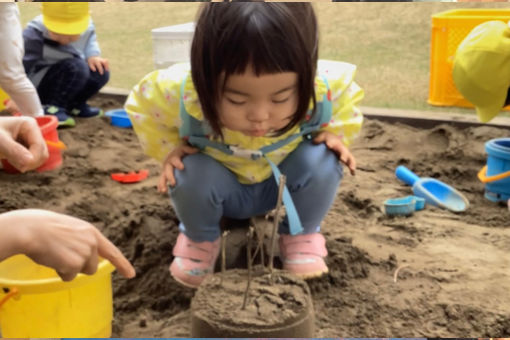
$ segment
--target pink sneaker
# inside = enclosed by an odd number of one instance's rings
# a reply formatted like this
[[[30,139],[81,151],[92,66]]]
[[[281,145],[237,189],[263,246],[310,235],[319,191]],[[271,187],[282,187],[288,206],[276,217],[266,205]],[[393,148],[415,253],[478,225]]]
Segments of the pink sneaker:
[[[184,285],[191,288],[197,288],[206,276],[214,272],[214,266],[220,250],[220,238],[212,242],[194,242],[181,232],[173,249],[173,254],[175,257],[169,268],[171,274],[175,280]]]
[[[305,279],[319,277],[328,272],[328,268],[323,258],[327,255],[327,250],[325,245],[326,241],[322,234],[317,233],[312,234],[296,235],[280,235],[279,243],[280,247],[280,252],[283,263],[283,268],[288,271],[297,276]]]

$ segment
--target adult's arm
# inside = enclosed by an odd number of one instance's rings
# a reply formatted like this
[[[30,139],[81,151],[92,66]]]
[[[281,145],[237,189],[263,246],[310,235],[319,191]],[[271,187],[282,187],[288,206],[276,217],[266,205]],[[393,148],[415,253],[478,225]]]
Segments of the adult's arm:
[[[125,278],[133,278],[136,274],[134,268],[117,247],[106,238],[99,230],[89,223],[74,217],[49,211],[36,209],[22,209],[0,214],[0,257],[0,261],[16,254],[25,254],[35,262],[55,269],[61,278],[65,281],[70,281],[79,273],[91,275],[97,271],[99,256],[110,261]]]
[[[39,116],[43,114],[43,110],[36,90],[26,74],[22,61],[24,53],[24,45],[22,35],[18,9],[16,3],[0,3],[0,43],[0,86],[10,97],[17,105],[22,114],[30,116]]]

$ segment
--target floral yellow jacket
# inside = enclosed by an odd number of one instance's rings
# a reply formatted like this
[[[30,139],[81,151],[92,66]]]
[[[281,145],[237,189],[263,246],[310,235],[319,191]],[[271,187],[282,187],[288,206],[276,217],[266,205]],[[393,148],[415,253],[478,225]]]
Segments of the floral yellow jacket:
[[[154,71],[146,76],[133,88],[125,104],[125,108],[130,117],[134,129],[145,152],[159,161],[163,161],[171,150],[182,143],[179,134],[180,124],[179,107],[182,80],[187,77],[182,96],[186,110],[190,115],[199,120],[204,119],[190,73],[190,67],[188,63],[174,65],[166,69]],[[327,87],[322,77],[326,78],[329,84],[333,109],[330,124],[320,129],[340,136],[347,146],[360,131],[363,119],[362,114],[357,106],[365,93],[353,80],[356,69],[354,65],[343,62],[320,60],[318,64],[318,76],[315,83],[316,98],[319,102],[327,92]],[[237,175],[240,182],[246,184],[258,183],[268,178],[272,173],[268,162],[262,158],[253,160],[225,154],[213,148],[206,148],[204,152],[223,164]],[[281,136],[273,137],[268,136],[258,137],[246,136],[239,132],[223,128],[224,142],[229,145],[235,145],[242,148],[255,150],[283,139],[299,131],[299,124]],[[289,144],[267,155],[275,164],[281,163],[297,146],[303,139],[298,138]]]

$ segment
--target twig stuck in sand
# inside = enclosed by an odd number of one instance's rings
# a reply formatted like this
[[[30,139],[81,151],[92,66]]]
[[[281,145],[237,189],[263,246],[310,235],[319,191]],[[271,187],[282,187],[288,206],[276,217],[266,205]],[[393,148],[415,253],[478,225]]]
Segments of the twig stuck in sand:
[[[394,273],[393,278],[393,282],[396,283],[397,281],[399,271],[404,268],[409,267],[409,264],[405,264],[403,265],[402,265],[398,267],[397,268]]]
[[[220,285],[222,284],[224,275],[226,270],[226,238],[230,231],[227,230],[223,232],[221,238],[221,272],[222,274],[220,280]]]
[[[276,235],[280,218],[279,219],[280,209],[282,204],[282,200],[283,192],[285,186],[286,180],[286,176],[282,174],[279,178],[279,188],[276,208],[274,217],[274,221],[271,239],[269,263],[269,269],[271,277],[273,273],[273,264],[275,244],[276,239]]]
[[[265,267],[264,250],[263,248],[264,244],[265,229],[266,223],[264,223],[261,229],[258,225],[254,226],[256,227],[255,232],[257,236],[258,242],[258,244],[257,249],[261,251],[260,252],[261,266],[263,271]],[[256,250],[255,255],[257,252]]]
[[[260,228],[260,223],[257,223],[257,218],[252,218],[251,222],[252,222],[253,226],[248,227],[254,229],[254,234],[256,234],[258,239],[257,246],[254,251],[252,257],[253,261],[255,259],[258,254],[259,250],[260,252],[260,256],[262,257],[262,261],[261,266],[262,264],[262,270],[264,267],[264,263],[263,259],[264,255],[263,248],[263,233],[261,237],[259,235],[263,232],[263,228],[264,227]]]
[[[243,303],[242,307],[243,311],[246,307],[247,301],[249,296],[249,292],[251,284],[252,274],[252,263],[254,256],[252,256],[251,251],[252,240],[254,231],[254,227],[250,227],[248,235],[247,252],[248,271],[248,275],[247,286],[244,295]]]

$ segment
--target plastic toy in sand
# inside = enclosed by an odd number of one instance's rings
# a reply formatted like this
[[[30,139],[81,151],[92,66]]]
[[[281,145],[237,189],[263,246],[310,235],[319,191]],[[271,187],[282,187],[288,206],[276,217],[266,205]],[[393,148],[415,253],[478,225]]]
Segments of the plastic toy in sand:
[[[118,127],[127,128],[131,128],[132,124],[130,120],[128,115],[124,109],[113,109],[115,110],[106,111],[105,116],[110,118],[110,120],[111,124]]]
[[[66,149],[66,145],[59,139],[57,130],[58,120],[55,116],[40,116],[35,118],[48,147],[49,157],[47,161],[35,170],[38,172],[48,171],[53,170],[61,166],[63,161],[62,155],[62,151]],[[19,174],[19,171],[5,159],[1,160],[4,171],[11,174]]]
[[[408,216],[412,215],[416,211],[423,210],[425,206],[425,199],[421,197],[411,195],[411,196],[402,197],[389,199],[384,202],[384,206],[385,214],[389,216]]]
[[[485,198],[496,203],[500,201],[504,202],[510,200],[510,138],[498,138],[496,139],[491,139],[485,143],[485,150],[487,153],[487,164],[482,168],[478,174],[480,181],[485,184]]]
[[[466,210],[469,206],[469,202],[465,196],[452,187],[434,178],[421,178],[404,166],[397,166],[396,173],[397,178],[412,186],[414,195],[425,199],[426,203],[456,212],[461,212]]]
[[[67,146],[61,141],[56,141],[45,140],[46,143],[49,148],[54,148],[60,150],[66,150],[67,148]]]
[[[137,172],[134,171],[126,173],[112,173],[111,176],[112,179],[120,183],[126,184],[129,183],[136,183],[146,179],[147,178],[149,174],[149,170],[145,169],[143,169]]]
[[[9,97],[7,93],[1,88],[0,89],[0,111],[4,110],[6,108],[6,104],[9,100]]]

